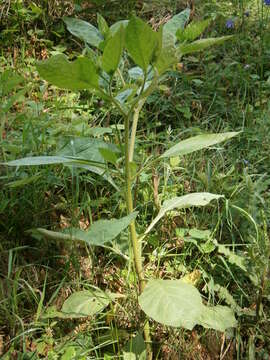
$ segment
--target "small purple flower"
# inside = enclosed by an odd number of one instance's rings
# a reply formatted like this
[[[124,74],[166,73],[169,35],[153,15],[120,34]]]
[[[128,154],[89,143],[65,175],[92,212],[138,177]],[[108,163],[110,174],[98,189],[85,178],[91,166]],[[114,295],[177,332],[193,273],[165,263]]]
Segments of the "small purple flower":
[[[234,28],[234,26],[235,24],[233,19],[228,19],[226,22],[226,28],[230,29]],[[270,3],[270,0],[269,1]]]
[[[264,4],[267,6],[270,6],[270,0],[264,0]]]

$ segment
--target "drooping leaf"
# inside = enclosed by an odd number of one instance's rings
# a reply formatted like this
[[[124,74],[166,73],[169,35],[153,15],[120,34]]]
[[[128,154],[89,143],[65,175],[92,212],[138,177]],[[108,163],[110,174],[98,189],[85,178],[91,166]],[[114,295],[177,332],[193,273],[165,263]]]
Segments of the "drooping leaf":
[[[139,297],[139,305],[146,314],[153,319],[162,324],[175,327],[183,327],[190,330],[197,324],[199,318],[200,318],[203,307],[202,300],[199,292],[195,287],[180,280],[150,280],[143,292]]]
[[[105,46],[102,58],[102,67],[107,73],[112,75],[116,70],[117,69],[122,55],[124,44],[124,31],[123,27],[120,27],[120,28],[107,42]]]
[[[214,45],[218,45],[232,38],[234,36],[221,36],[223,37],[213,38],[209,38],[197,40],[191,43],[187,44],[180,44],[178,48],[181,56],[187,54],[197,52],[208,48]]]
[[[177,39],[181,42],[188,41],[192,41],[199,37],[210,24],[211,23],[211,19],[206,19],[206,20],[195,22],[190,23],[186,28],[177,30],[176,35]]]
[[[180,197],[176,197],[169,200],[166,200],[163,204],[158,214],[151,223],[148,227],[145,232],[145,234],[149,233],[159,220],[169,211],[176,209],[186,208],[194,206],[204,206],[208,205],[211,201],[215,199],[219,199],[223,195],[218,195],[205,192],[200,192],[202,193],[191,193]]]
[[[161,158],[167,158],[186,155],[195,151],[203,149],[219,143],[229,139],[239,134],[241,132],[226,132],[228,133],[206,134],[200,135],[186,139],[186,140],[181,141],[166,151],[161,156]]]
[[[157,33],[152,30],[150,26],[140,19],[133,16],[129,22],[126,31],[125,43],[128,51],[135,64],[142,68],[144,72],[146,72],[149,64],[151,63],[154,57],[156,50],[158,46],[158,37]]]
[[[86,290],[82,290],[84,291],[79,291],[72,294],[64,303],[62,307],[61,312],[67,315],[71,318],[76,318],[81,317],[92,316],[100,312],[109,305],[111,300],[109,295],[100,290],[92,290],[94,291]]]
[[[78,19],[74,18],[64,17],[64,21],[70,33],[75,36],[82,40],[86,43],[97,48],[99,45],[104,39],[100,31],[94,26],[85,21]]]
[[[202,311],[200,319],[198,323],[204,327],[205,328],[209,328],[214,329],[218,331],[224,332],[225,330],[229,328],[236,327],[237,323],[232,309],[226,306],[217,305],[212,307],[208,306],[203,306],[203,311]]]
[[[33,157],[28,157],[20,159],[10,161],[6,163],[5,164],[9,166],[35,166],[42,165],[59,164],[70,163],[71,165],[73,161],[74,163],[74,160],[66,157],[58,156],[35,156]]]
[[[176,37],[176,33],[178,29],[184,29],[185,26],[190,16],[190,9],[188,8],[177,14],[170,19],[163,27],[163,41],[164,47],[174,45],[177,39]]]
[[[72,165],[93,172],[103,177],[107,181],[113,185],[117,189],[118,189],[111,176],[106,170],[104,157],[101,155],[100,150],[102,149],[117,153],[120,151],[117,146],[113,144],[105,142],[99,139],[83,137],[77,137],[65,139],[61,148],[57,153],[57,155],[68,157],[72,157],[86,160],[86,164],[81,161],[80,163],[75,163]],[[96,161],[97,165],[98,166],[94,166]]]
[[[91,225],[90,229],[86,231],[80,229],[72,228],[66,229],[65,233],[62,232],[52,231],[40,228],[36,229],[37,232],[49,238],[54,239],[64,240],[81,241],[85,242],[91,246],[101,246],[111,241],[115,238],[124,230],[129,226],[131,222],[135,220],[135,219],[139,212],[134,212],[129,215],[119,219],[105,220],[99,220],[95,222]]]
[[[224,255],[228,258],[228,260],[230,263],[235,265],[242,269],[242,270],[247,272],[246,261],[245,257],[237,255],[236,253],[232,251],[227,247],[225,245],[217,244],[217,241],[216,243],[218,246],[218,252]]]
[[[36,66],[39,73],[41,77],[57,87],[72,90],[94,89],[98,89],[98,81],[99,77],[95,65],[89,58],[85,57],[79,57],[74,61],[70,62],[64,54],[60,54],[50,58],[47,60],[38,62]]]

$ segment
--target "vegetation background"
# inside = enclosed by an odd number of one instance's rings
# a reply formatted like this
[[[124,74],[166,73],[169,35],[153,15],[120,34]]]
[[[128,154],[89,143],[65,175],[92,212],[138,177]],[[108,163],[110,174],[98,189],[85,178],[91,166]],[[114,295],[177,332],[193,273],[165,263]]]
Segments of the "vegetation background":
[[[202,1],[160,0],[144,1],[103,1],[6,0],[0,6],[0,42],[1,46],[0,95],[0,252],[0,357],[6,359],[121,359],[133,340],[132,349],[144,347],[141,334],[142,320],[137,306],[134,269],[126,260],[130,250],[126,245],[127,233],[123,232],[112,245],[114,253],[105,247],[89,247],[44,237],[33,230],[39,228],[63,230],[70,226],[88,229],[94,221],[105,218],[118,218],[125,215],[124,193],[119,192],[103,177],[86,171],[60,166],[8,167],[2,163],[27,156],[50,155],[63,148],[68,138],[83,137],[121,142],[120,118],[113,107],[108,108],[104,102],[84,91],[74,93],[51,86],[39,77],[35,65],[37,60],[47,59],[53,55],[65,53],[72,59],[82,53],[85,45],[68,32],[62,18],[66,16],[77,17],[96,25],[98,12],[110,25],[135,13],[156,29],[189,5],[191,9],[191,20],[213,19],[203,36],[235,35],[235,39],[209,50],[184,57],[174,70],[166,74],[166,80],[147,100],[139,123],[135,162],[139,165],[149,161],[153,153],[161,153],[181,139],[208,132],[242,131],[241,135],[227,143],[180,158],[173,158],[168,162],[141,172],[135,184],[135,205],[140,214],[140,227],[145,226],[156,215],[160,203],[169,198],[193,192],[205,191],[224,195],[225,199],[206,208],[183,210],[167,215],[148,239],[145,248],[145,272],[148,277],[185,279],[196,286],[209,304],[227,304],[237,313],[238,327],[224,333],[195,327],[192,331],[168,327],[151,322],[155,359],[270,359],[269,215],[270,117],[270,4],[269,0]],[[93,285],[120,295],[127,294],[120,303],[112,304],[97,315],[76,319],[63,319],[55,315],[69,295],[78,290],[89,289]]]

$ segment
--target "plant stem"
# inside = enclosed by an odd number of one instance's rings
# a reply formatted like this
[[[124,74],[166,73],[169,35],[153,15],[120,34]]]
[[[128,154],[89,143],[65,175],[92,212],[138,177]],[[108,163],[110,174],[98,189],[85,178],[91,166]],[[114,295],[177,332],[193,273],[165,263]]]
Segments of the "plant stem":
[[[134,110],[132,126],[130,141],[129,148],[129,162],[132,162],[133,160],[134,151],[135,145],[136,134],[138,121],[140,112],[145,101],[146,100],[140,100],[136,108]]]
[[[129,157],[131,153],[133,159],[133,150],[130,154],[129,141],[129,127],[130,123],[128,114],[125,118],[125,169],[126,191],[126,198],[127,210],[128,214],[133,212],[132,183],[130,171],[130,159]],[[139,294],[144,290],[145,284],[144,274],[142,261],[141,250],[141,243],[137,236],[136,230],[135,221],[132,221],[129,227],[132,244],[134,259],[135,269],[138,277],[139,289]],[[147,360],[152,360],[152,350],[151,343],[150,328],[149,323],[147,320],[144,327],[144,338],[146,343],[147,355]],[[133,135],[135,143],[136,128]],[[139,117],[139,111],[137,115]]]

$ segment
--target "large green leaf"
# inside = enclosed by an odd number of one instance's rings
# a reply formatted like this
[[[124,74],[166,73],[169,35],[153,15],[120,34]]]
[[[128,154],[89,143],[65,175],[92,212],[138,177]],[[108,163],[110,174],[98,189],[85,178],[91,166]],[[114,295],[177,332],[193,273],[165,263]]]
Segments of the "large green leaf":
[[[218,45],[221,44],[227,40],[231,39],[234,36],[221,36],[223,37],[213,38],[201,39],[188,44],[180,44],[178,48],[181,56],[182,55],[183,55],[200,51],[210,47],[214,45]]]
[[[226,132],[228,133],[206,134],[200,135],[181,141],[169,149],[163,154],[162,153],[161,158],[167,158],[186,155],[195,151],[203,149],[219,143],[229,139],[239,134],[239,132]]]
[[[174,16],[164,25],[163,30],[163,41],[164,47],[171,45],[175,43],[177,39],[176,37],[176,33],[178,29],[184,29],[185,26],[190,16],[190,9],[188,8]]]
[[[198,323],[198,319],[200,318],[203,306],[200,294],[195,287],[180,280],[150,280],[139,298],[139,304],[142,309],[148,316],[161,323],[170,326],[179,327],[183,327],[190,330]]]
[[[72,294],[64,303],[62,307],[61,312],[67,316],[67,315],[71,318],[76,318],[81,317],[92,316],[102,311],[106,307],[108,306],[111,300],[108,294],[106,294],[100,290],[89,291],[91,290],[82,290],[84,291],[79,291]]]
[[[234,313],[232,309],[226,306],[217,305],[212,307],[208,306],[203,306],[203,309],[198,323],[204,327],[214,329],[223,332],[227,329],[230,328],[234,327],[238,324],[235,318]]]
[[[177,39],[181,42],[188,41],[192,41],[194,40],[202,34],[204,30],[208,27],[211,21],[211,19],[206,19],[206,20],[195,22],[190,23],[185,29],[178,29],[176,33],[176,35]]]
[[[110,242],[120,234],[124,230],[128,227],[131,222],[135,220],[135,219],[139,212],[133,212],[127,216],[119,219],[105,220],[100,220],[93,223],[88,231],[84,231],[80,229],[73,228],[67,229],[65,233],[61,232],[52,231],[40,228],[36,229],[36,231],[46,237],[53,239],[66,240],[81,241],[85,242],[91,246],[101,246],[106,243]]]
[[[79,57],[74,61],[70,62],[64,54],[60,54],[50,58],[47,60],[38,62],[36,66],[39,73],[41,77],[57,87],[67,89],[73,90],[94,89],[98,89],[98,81],[99,77],[95,65],[89,58],[85,57]]]
[[[200,192],[202,193],[193,193],[178,197],[173,198],[164,202],[158,214],[151,223],[148,227],[145,232],[145,234],[149,233],[156,224],[168,211],[173,211],[171,210],[185,208],[195,206],[204,206],[208,205],[211,201],[215,199],[219,199],[223,195],[218,195],[205,192]]]
[[[102,68],[109,74],[113,74],[118,67],[122,55],[124,44],[124,29],[125,28],[121,27],[120,28],[107,42],[105,46],[102,58]]]
[[[210,307],[203,305],[200,293],[194,286],[181,280],[150,280],[142,293],[139,297],[139,304],[143,311],[150,317],[162,324],[175,327],[183,327],[187,329],[192,330],[195,325],[201,325],[207,328],[211,328],[223,332],[227,329],[238,325],[233,312],[229,307],[217,305],[219,306]]]
[[[70,33],[84,41],[86,43],[93,46],[98,47],[99,45],[104,39],[100,31],[94,26],[85,21],[79,19],[66,17],[63,19]]]
[[[130,55],[134,62],[146,72],[149,64],[150,64],[154,57],[159,44],[158,38],[158,34],[152,30],[150,26],[140,19],[133,16],[129,22],[126,30],[126,34],[125,41],[126,47]]]

